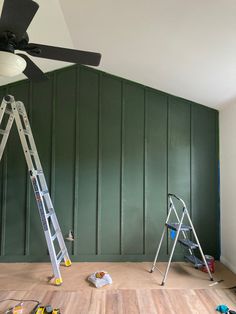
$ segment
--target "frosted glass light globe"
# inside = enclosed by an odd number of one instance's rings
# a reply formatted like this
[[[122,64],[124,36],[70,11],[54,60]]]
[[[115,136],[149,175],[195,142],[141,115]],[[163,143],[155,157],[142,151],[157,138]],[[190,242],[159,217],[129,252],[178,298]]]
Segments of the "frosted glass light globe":
[[[15,76],[22,73],[26,67],[26,61],[20,56],[13,53],[2,51],[0,51],[0,75],[10,77]]]

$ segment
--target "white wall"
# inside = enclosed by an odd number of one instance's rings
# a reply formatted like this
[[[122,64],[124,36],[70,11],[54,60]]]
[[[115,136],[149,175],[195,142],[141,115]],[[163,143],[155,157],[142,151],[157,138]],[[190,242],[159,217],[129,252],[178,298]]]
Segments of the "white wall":
[[[233,271],[236,273],[236,104],[230,104],[222,108],[220,112],[220,154],[221,176],[221,261]]]

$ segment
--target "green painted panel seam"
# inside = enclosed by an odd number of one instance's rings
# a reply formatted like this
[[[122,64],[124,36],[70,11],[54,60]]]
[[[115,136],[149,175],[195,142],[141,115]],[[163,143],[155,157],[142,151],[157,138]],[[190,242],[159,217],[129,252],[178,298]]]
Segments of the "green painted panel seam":
[[[7,150],[6,148],[5,153],[2,159],[3,161],[3,176],[2,195],[2,201],[1,206],[2,206],[1,225],[1,256],[4,256],[5,254],[5,241],[6,223],[6,211],[7,205],[6,207],[7,195],[7,182],[8,184],[7,177]]]
[[[145,254],[146,248],[146,210],[147,206],[146,201],[147,203],[146,196],[146,179],[147,181],[146,174],[146,170],[147,150],[147,137],[146,139],[147,131],[147,116],[146,112],[147,96],[147,92],[145,88],[144,91],[144,112],[143,110],[144,118],[144,123],[143,142],[143,254]]]
[[[167,193],[166,198],[166,217],[167,217],[169,209],[168,195],[169,191],[169,112],[170,108],[169,99],[169,95],[167,98],[167,133],[166,154],[166,189]],[[166,254],[170,253],[169,252],[169,247],[168,232],[166,232],[167,236],[166,237]]]
[[[51,125],[51,163],[50,182],[50,186],[52,203],[54,204],[55,202],[55,139],[56,129],[55,122],[56,110],[56,106],[57,96],[56,91],[57,77],[55,73],[53,76],[53,84],[52,89],[53,87],[52,95],[53,93],[52,104],[52,115],[51,120],[52,118]]]
[[[96,218],[97,223],[96,230],[96,252],[97,254],[101,254],[101,237],[100,239],[101,231],[101,151],[100,147],[101,143],[101,101],[102,101],[101,97],[102,91],[101,93],[102,85],[102,73],[100,73],[98,77],[98,111],[97,132],[97,169],[96,196],[96,205],[97,209]]]
[[[2,201],[1,205],[2,205],[1,225],[1,256],[4,256],[5,254],[5,250],[6,230],[6,222],[7,202],[7,186],[8,182],[7,178],[8,168],[7,169],[8,163],[7,149],[7,145],[6,143],[5,151],[2,159],[3,165],[3,176],[2,195]],[[9,89],[7,86],[6,90],[6,94],[9,94]]]
[[[190,201],[189,199],[190,203],[190,207],[189,209],[191,220],[193,216],[192,213],[192,104],[190,104]]]
[[[76,76],[76,93],[75,100],[76,104],[75,113],[75,136],[74,167],[74,192],[73,213],[73,230],[74,238],[72,254],[77,255],[78,254],[77,250],[78,246],[78,203],[79,175],[79,104],[79,97],[78,92],[79,94],[80,73],[79,67],[77,67]]]
[[[121,140],[120,153],[120,254],[123,254],[123,181],[124,161],[124,107],[125,103],[124,94],[124,83],[122,80],[121,89],[121,126],[120,130],[121,130],[120,136]]]
[[[25,255],[29,255],[30,253],[30,214],[31,216],[30,207],[30,200],[31,184],[29,176],[28,167],[26,167],[26,210],[25,215],[26,219],[25,224]],[[28,116],[32,129],[32,83],[30,82],[28,90],[28,97],[29,107]],[[36,146],[37,148],[37,144],[36,142]]]

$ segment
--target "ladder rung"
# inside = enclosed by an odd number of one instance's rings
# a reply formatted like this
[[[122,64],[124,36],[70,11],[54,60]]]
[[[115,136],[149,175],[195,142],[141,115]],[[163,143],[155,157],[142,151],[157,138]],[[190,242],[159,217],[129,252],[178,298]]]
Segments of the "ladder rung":
[[[10,132],[2,129],[0,129],[0,134],[4,135],[5,134],[9,133]]]
[[[47,216],[47,218],[53,215],[54,214],[55,214],[54,208],[48,208],[48,213],[46,214]]]
[[[177,231],[179,227],[179,223],[166,223],[166,226],[171,229]],[[181,225],[181,229],[179,230],[183,231],[187,231],[191,230],[191,227],[183,224]]]
[[[54,241],[57,237],[58,233],[56,231],[53,236],[51,236],[52,241]]]
[[[198,258],[196,256],[192,255],[186,255],[185,258],[186,260],[194,264],[195,267],[202,267],[204,263]]]
[[[30,134],[31,136],[31,132],[25,129],[23,131],[25,135],[29,136]]]
[[[35,155],[35,151],[31,150],[29,150],[30,155],[33,155],[31,156]]]
[[[55,213],[51,212],[49,213],[47,213],[46,216],[47,219],[53,215]]]
[[[41,191],[41,195],[43,196],[49,193],[49,191],[47,190],[43,191]]]
[[[195,243],[188,239],[178,239],[178,242],[187,247],[191,249],[195,249],[198,248],[198,244]]]
[[[13,114],[12,110],[6,109],[5,108],[5,113],[9,115]]]
[[[66,250],[62,250],[58,252],[60,253],[57,254],[57,260],[58,264],[60,264],[66,253]]]
[[[18,113],[23,116],[24,114],[25,116],[25,112],[20,108],[18,108]]]
[[[36,170],[35,173],[37,175],[42,175],[43,174],[43,170]]]

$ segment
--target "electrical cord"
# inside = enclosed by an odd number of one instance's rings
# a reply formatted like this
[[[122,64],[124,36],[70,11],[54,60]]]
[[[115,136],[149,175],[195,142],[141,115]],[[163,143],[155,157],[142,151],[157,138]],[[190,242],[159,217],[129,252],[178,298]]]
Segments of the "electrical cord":
[[[34,308],[34,309],[38,307],[40,303],[38,300],[24,299],[18,299],[8,298],[10,299],[6,299],[0,300],[0,303],[7,301],[11,301],[18,302],[15,306],[22,305],[23,302],[30,302],[37,303],[35,307]],[[6,313],[10,313],[12,309],[11,307],[10,309],[8,309]]]
[[[32,302],[37,303],[38,306],[40,303],[38,300],[24,299],[18,299],[8,298],[10,299],[6,299],[0,300],[0,303],[6,301],[13,301],[22,303],[23,302]]]

